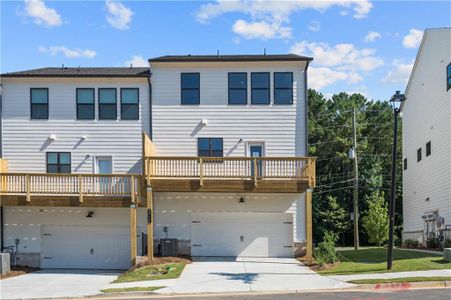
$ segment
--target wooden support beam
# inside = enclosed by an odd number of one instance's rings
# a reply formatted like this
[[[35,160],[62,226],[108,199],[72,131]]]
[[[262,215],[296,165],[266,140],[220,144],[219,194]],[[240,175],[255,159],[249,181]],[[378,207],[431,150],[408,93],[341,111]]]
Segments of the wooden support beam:
[[[154,238],[153,227],[154,217],[153,210],[154,212],[153,205],[153,191],[151,187],[148,187],[147,190],[147,248],[148,262],[152,262],[154,258],[153,254],[154,245]]]
[[[257,160],[258,159],[254,158],[253,163],[254,182],[254,186],[257,186],[258,172],[258,165]]]
[[[30,175],[27,174],[26,177],[26,201],[29,202],[30,202],[31,199],[30,198],[31,184]]]
[[[81,175],[78,176],[79,184],[79,203],[83,203],[83,183],[82,185],[83,180]]]
[[[310,261],[313,260],[313,241],[312,220],[312,189],[308,189],[305,193],[305,197],[306,221],[306,260]]]
[[[201,158],[199,158],[199,168],[200,186],[203,186],[203,182],[204,170],[203,159]]]
[[[133,266],[136,264],[137,250],[137,214],[136,209],[137,211],[136,205],[135,203],[131,203],[130,208],[130,254],[131,266]]]
[[[135,195],[135,183],[134,176],[131,176],[130,179],[130,190],[131,202],[132,204],[136,202]]]

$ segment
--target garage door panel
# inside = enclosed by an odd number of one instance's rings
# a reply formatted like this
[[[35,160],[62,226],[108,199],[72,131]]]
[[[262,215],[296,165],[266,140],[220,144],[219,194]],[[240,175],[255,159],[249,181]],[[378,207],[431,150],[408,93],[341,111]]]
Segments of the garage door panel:
[[[85,268],[108,269],[127,269],[129,266],[130,247],[129,242],[129,230],[125,227],[107,227],[85,226],[44,226],[42,230],[42,246],[41,267],[46,268]]]
[[[193,256],[238,256],[261,257],[292,257],[292,214],[286,213],[192,213],[191,238]]]

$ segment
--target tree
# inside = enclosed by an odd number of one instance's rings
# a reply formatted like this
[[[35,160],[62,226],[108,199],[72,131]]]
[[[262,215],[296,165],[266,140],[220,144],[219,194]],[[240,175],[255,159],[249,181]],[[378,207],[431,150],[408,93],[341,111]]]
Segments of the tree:
[[[323,197],[321,204],[315,207],[315,221],[315,226],[318,235],[324,232],[324,236],[328,232],[335,234],[337,237],[344,233],[349,226],[349,216],[345,209],[339,204],[336,197],[329,195]]]
[[[388,209],[383,195],[378,192],[374,192],[365,199],[368,204],[368,209],[364,217],[362,218],[363,226],[367,233],[369,242],[376,244],[380,246],[387,241],[388,237],[388,230],[389,224]]]

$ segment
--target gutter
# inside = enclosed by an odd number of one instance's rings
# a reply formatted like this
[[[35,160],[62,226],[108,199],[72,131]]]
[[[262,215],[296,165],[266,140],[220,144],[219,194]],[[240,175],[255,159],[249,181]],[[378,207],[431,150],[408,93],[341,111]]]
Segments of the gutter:
[[[305,149],[305,156],[308,156],[308,86],[307,71],[309,64],[310,61],[306,61],[306,66],[304,72],[304,82],[305,102],[305,142],[306,140]]]

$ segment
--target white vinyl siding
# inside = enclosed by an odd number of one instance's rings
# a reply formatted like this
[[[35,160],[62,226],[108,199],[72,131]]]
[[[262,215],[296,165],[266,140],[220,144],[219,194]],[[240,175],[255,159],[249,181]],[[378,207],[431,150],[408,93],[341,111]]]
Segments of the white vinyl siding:
[[[114,157],[115,165],[114,173],[139,173],[140,169],[142,129],[148,132],[149,108],[149,92],[147,79],[108,78],[102,79],[84,79],[74,78],[70,79],[54,78],[41,79],[33,78],[21,79],[3,78],[3,126],[2,130],[3,146],[3,157],[9,161],[9,172],[46,172],[46,152],[72,152],[72,173],[93,173],[93,163],[92,158],[97,155],[106,155]],[[121,87],[139,87],[140,109],[140,120],[98,120],[98,88],[117,88],[117,94]],[[49,89],[49,120],[30,120],[30,87],[45,87]],[[76,111],[76,88],[95,88],[95,120],[77,120]],[[48,140],[49,135],[55,135],[56,139],[52,141]],[[118,102],[117,108],[119,117],[120,113],[120,106]],[[89,154],[91,158],[85,158]]]

